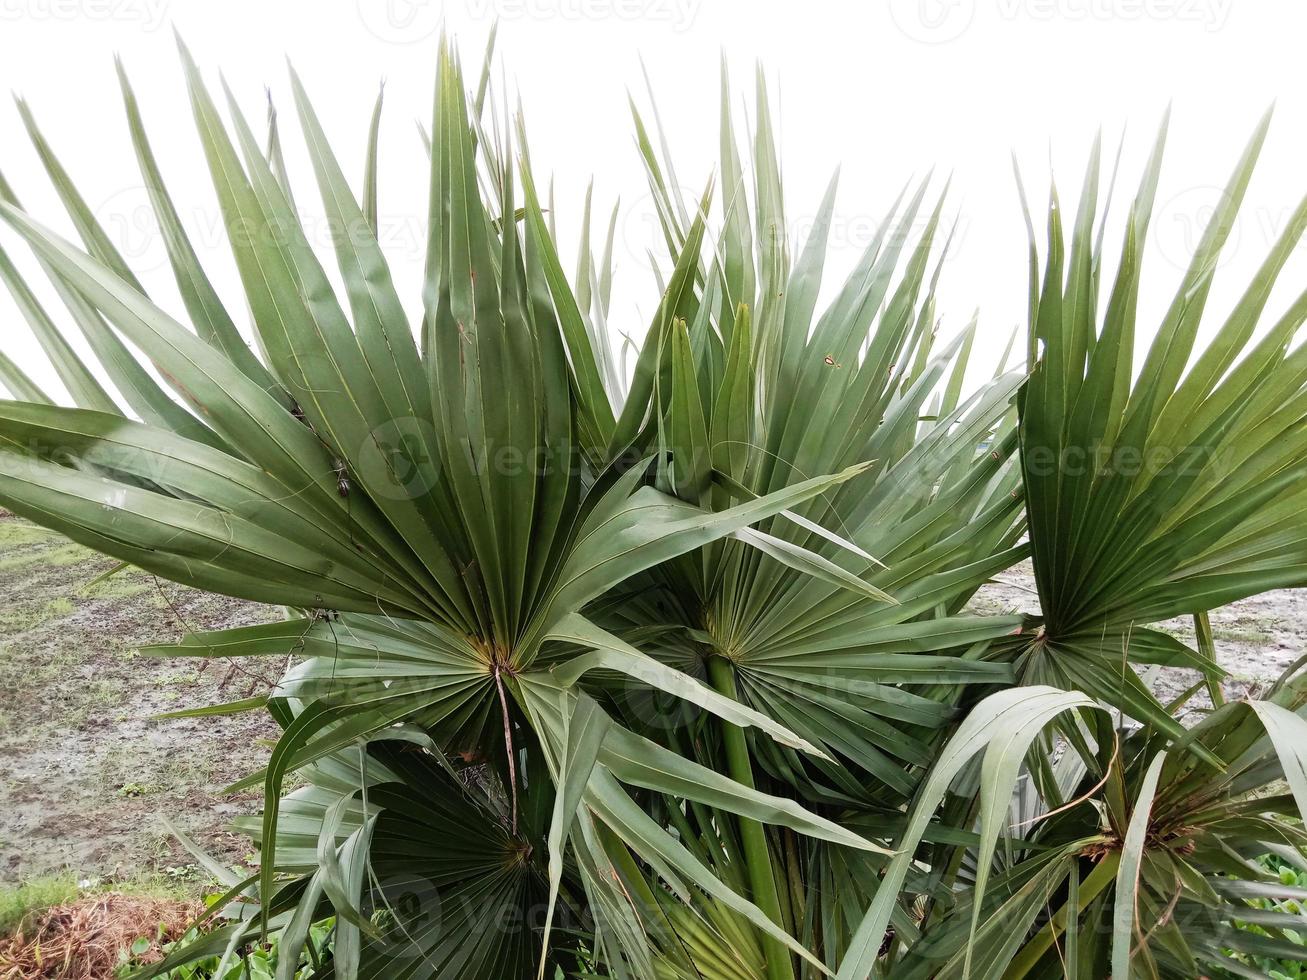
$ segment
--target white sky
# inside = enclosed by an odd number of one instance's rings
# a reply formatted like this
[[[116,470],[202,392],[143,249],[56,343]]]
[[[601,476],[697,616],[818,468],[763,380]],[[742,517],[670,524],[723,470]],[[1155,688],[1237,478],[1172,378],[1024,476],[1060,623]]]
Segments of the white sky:
[[[492,20],[499,19],[499,61],[524,102],[536,168],[557,173],[559,224],[570,242],[586,181],[593,175],[601,209],[622,197],[614,325],[640,336],[655,306],[645,252],[657,242],[626,103],[628,88],[645,104],[639,58],[647,65],[683,181],[697,190],[708,179],[716,154],[719,53],[726,52],[742,97],[750,95],[754,60],[766,67],[779,120],[791,230],[803,231],[834,167],[842,172],[830,280],[846,269],[903,183],[930,170],[954,177],[948,213],[959,220],[959,236],[940,294],[945,333],[958,329],[979,306],[984,342],[996,349],[1025,314],[1025,238],[1009,162],[1015,150],[1038,206],[1046,193],[1050,155],[1067,210],[1073,205],[1085,152],[1100,125],[1110,152],[1126,126],[1123,195],[1130,193],[1164,106],[1174,103],[1171,138],[1148,259],[1141,331],[1146,335],[1171,291],[1213,199],[1262,111],[1277,100],[1276,118],[1213,302],[1219,314],[1255,268],[1307,186],[1307,98],[1300,44],[1307,33],[1307,5],[1285,0],[891,0],[885,3],[757,0],[167,0],[0,0],[0,87],[22,92],[93,208],[140,266],[152,295],[173,312],[180,311],[160,246],[151,234],[113,72],[112,55],[120,53],[135,84],[166,181],[233,312],[242,308],[187,103],[170,28],[180,29],[213,84],[222,69],[250,117],[262,119],[265,83],[279,104],[301,210],[316,213],[318,202],[289,97],[284,58],[297,65],[346,169],[359,181],[367,120],[379,80],[386,78],[381,205],[389,250],[409,299],[416,305],[426,178],[414,121],[429,115],[436,34],[442,19],[475,66]],[[0,167],[38,218],[70,232],[11,105],[0,106]],[[60,387],[7,297],[0,295],[0,346],[53,393]],[[1303,246],[1272,303],[1275,312],[1307,278]],[[15,256],[22,247],[5,231],[0,239]]]

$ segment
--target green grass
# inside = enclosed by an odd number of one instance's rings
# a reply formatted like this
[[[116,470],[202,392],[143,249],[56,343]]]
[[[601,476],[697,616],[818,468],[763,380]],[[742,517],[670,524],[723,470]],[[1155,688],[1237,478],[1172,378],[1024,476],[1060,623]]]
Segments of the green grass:
[[[145,898],[174,901],[192,901],[215,884],[193,865],[183,869],[173,869],[171,873],[141,875],[125,880],[113,881],[96,879],[80,882],[71,874],[32,877],[16,885],[0,886],[0,937],[9,936],[27,916],[85,897],[110,891]]]
[[[1248,629],[1228,628],[1228,629],[1213,629],[1213,639],[1219,642],[1230,642],[1241,643],[1252,646],[1268,646],[1276,639],[1271,632],[1261,629]]]
[[[70,876],[39,877],[22,883],[14,887],[0,887],[0,936],[10,935],[29,913],[42,911],[48,908],[74,900],[80,893],[77,881]]]

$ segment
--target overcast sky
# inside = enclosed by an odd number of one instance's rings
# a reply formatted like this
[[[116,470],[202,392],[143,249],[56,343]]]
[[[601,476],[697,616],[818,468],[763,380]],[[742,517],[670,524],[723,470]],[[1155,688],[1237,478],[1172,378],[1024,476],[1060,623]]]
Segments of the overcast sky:
[[[1168,155],[1148,254],[1141,334],[1149,334],[1216,195],[1262,111],[1276,101],[1276,118],[1215,294],[1215,313],[1226,310],[1307,188],[1307,96],[1300,49],[1307,32],[1307,4],[1261,0],[890,0],[886,2],[743,0],[84,0],[0,0],[0,86],[25,94],[54,147],[105,224],[139,265],[151,294],[178,312],[163,253],[151,230],[113,73],[112,56],[124,57],[170,189],[234,311],[241,308],[183,87],[170,29],[178,28],[213,82],[221,69],[249,115],[262,117],[265,84],[282,107],[291,169],[304,180],[297,204],[311,214],[318,204],[289,99],[285,59],[293,61],[309,89],[339,156],[358,182],[369,111],[380,81],[386,79],[381,205],[386,243],[414,305],[425,202],[424,157],[414,122],[429,115],[437,32],[443,23],[475,64],[492,22],[499,20],[499,57],[508,85],[524,103],[536,169],[555,172],[561,231],[571,241],[585,184],[593,176],[599,206],[622,199],[614,325],[640,336],[656,305],[645,252],[657,243],[626,101],[628,90],[644,105],[643,58],[684,183],[700,189],[715,165],[719,54],[730,60],[741,100],[749,97],[755,61],[767,71],[777,109],[791,232],[801,236],[832,171],[842,170],[831,266],[845,270],[903,184],[930,171],[954,178],[946,213],[959,224],[956,246],[941,289],[943,331],[957,330],[979,307],[984,342],[996,349],[1025,315],[1025,237],[1010,165],[1014,152],[1040,205],[1053,167],[1067,208],[1074,200],[1085,155],[1098,128],[1112,152],[1124,130],[1123,182],[1131,188],[1165,106],[1175,106]],[[0,105],[0,167],[38,218],[68,229],[11,105]],[[60,387],[7,297],[0,297],[0,346],[54,393]],[[1277,310],[1307,281],[1307,264],[1301,247],[1273,304]],[[11,234],[0,236],[10,253],[22,251]]]

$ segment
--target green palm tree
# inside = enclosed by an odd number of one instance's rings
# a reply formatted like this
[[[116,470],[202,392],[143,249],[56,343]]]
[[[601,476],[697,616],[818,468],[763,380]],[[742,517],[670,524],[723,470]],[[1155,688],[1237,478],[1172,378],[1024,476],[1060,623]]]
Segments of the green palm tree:
[[[821,289],[834,181],[804,247],[792,259],[764,83],[747,154],[732,121],[724,71],[718,188],[686,201],[661,136],[634,120],[672,270],[631,372],[609,338],[614,220],[596,248],[588,198],[578,268],[566,271],[530,165],[523,122],[507,121],[488,89],[490,56],[470,89],[455,52],[442,42],[433,118],[422,323],[410,324],[377,237],[378,100],[361,196],[355,197],[297,77],[291,82],[345,294],[340,296],[303,229],[273,124],[261,143],[229,94],[226,121],[183,47],[187,86],[257,342],[253,351],[203,269],[161,177],[127,76],[119,69],[134,147],[186,312],[183,323],[153,303],[21,104],[30,135],[82,241],[75,246],[35,221],[0,180],[0,215],[29,243],[95,358],[87,365],[3,252],[0,273],[76,407],[60,407],[7,358],[0,381],[18,400],[0,402],[0,504],[122,561],[196,587],[288,608],[282,622],[190,636],[147,653],[191,657],[281,656],[291,664],[274,690],[200,712],[268,711],[282,730],[266,767],[232,788],[264,787],[262,816],[240,823],[258,845],[259,871],[246,879],[215,866],[228,886],[202,936],[145,975],[280,935],[283,978],[307,951],[315,976],[503,979],[566,975],[697,980],[918,977],[1254,975],[1251,956],[1302,958],[1301,915],[1263,906],[1296,897],[1256,861],[1268,852],[1301,866],[1307,782],[1307,688],[1291,674],[1260,700],[1225,705],[1206,610],[1307,579],[1307,363],[1292,342],[1307,313],[1307,292],[1270,328],[1258,330],[1271,287],[1304,230],[1305,203],[1211,343],[1195,350],[1208,290],[1267,127],[1258,127],[1139,371],[1133,365],[1140,258],[1161,162],[1161,138],[1130,210],[1116,272],[1106,289],[1096,149],[1068,242],[1054,194],[1043,254],[1031,236],[1028,362],[963,395],[976,324],[938,345],[935,293],[950,239],[929,180],[905,190],[843,285]],[[969,606],[977,588],[1028,557],[1034,565],[1041,615],[980,615]],[[1199,681],[1177,703],[1160,704],[1131,666],[1188,667]],[[1196,651],[1151,624],[1193,615],[1205,640]],[[1190,729],[1176,716],[1201,694],[1215,702]],[[334,917],[330,949],[313,946],[310,926]]]

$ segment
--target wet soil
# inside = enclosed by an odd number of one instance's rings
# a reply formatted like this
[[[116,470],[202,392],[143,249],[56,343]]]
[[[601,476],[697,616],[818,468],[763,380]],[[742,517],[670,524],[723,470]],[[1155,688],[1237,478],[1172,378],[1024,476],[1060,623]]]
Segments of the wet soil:
[[[226,830],[233,816],[256,808],[259,795],[222,796],[222,787],[264,764],[275,727],[263,712],[212,718],[154,720],[157,714],[240,699],[270,686],[275,668],[266,676],[223,661],[168,660],[139,655],[141,645],[173,642],[189,631],[252,624],[278,617],[281,610],[189,590],[132,568],[113,573],[118,564],[7,514],[0,517],[0,801],[0,883],[69,871],[81,877],[122,878],[153,874],[180,878],[201,872],[160,821],[165,815],[223,861],[239,862],[249,850],[248,841]]]

